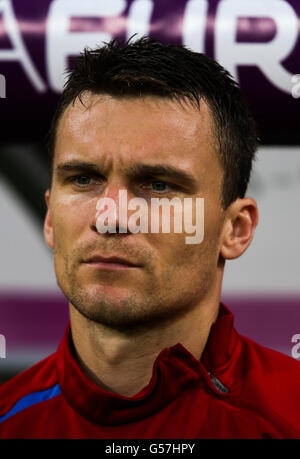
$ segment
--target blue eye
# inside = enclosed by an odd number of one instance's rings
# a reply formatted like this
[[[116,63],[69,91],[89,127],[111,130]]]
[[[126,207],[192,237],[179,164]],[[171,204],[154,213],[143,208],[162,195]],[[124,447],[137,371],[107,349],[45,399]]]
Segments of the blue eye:
[[[74,181],[79,185],[88,185],[90,182],[91,178],[87,176],[81,175],[82,176],[78,176],[74,178]]]
[[[156,184],[156,189],[153,190],[155,191],[166,191],[166,187],[168,186],[165,182],[161,181],[153,181],[150,183],[155,184]]]

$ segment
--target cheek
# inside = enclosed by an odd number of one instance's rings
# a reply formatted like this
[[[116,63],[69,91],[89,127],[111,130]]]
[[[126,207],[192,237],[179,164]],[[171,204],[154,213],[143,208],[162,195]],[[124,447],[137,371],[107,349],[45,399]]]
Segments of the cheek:
[[[53,201],[52,216],[54,239],[54,251],[58,253],[63,253],[68,252],[68,248],[74,246],[74,244],[88,223],[87,208],[82,205],[81,206],[73,200],[69,199],[63,199],[65,200]]]
[[[202,271],[212,271],[217,268],[220,249],[220,242],[221,226],[220,219],[207,212],[204,221],[204,236],[201,243],[191,244],[186,244],[186,237],[190,238],[192,235],[194,240],[194,233],[188,234],[171,234],[152,236],[152,241],[156,246],[157,253],[158,253],[161,270],[167,270],[170,272],[179,273],[179,271],[185,275],[187,273],[196,275]]]

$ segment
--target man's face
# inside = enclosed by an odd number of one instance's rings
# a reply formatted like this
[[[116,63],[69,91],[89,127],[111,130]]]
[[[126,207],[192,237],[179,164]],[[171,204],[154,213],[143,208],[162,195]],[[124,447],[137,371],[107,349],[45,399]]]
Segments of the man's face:
[[[190,105],[156,97],[118,99],[113,97],[86,93],[83,98],[85,107],[78,100],[69,106],[63,115],[58,128],[53,169],[53,178],[45,227],[46,241],[54,251],[55,268],[58,284],[73,306],[91,320],[116,327],[127,327],[184,313],[204,303],[220,289],[220,271],[219,258],[224,212],[221,207],[221,191],[222,171],[214,144],[211,117],[205,101],[201,102],[200,112]],[[200,244],[185,244],[187,233],[129,233],[112,233],[100,234],[96,227],[96,204],[101,197],[113,198],[118,208],[118,190],[127,190],[127,200],[136,197],[143,197],[150,206],[151,198],[178,198],[183,202],[183,198],[204,198],[204,241]],[[138,266],[119,269],[107,267],[95,262],[95,256],[123,258]],[[186,174],[185,178],[167,171],[148,175],[141,174],[142,166],[165,166]]]

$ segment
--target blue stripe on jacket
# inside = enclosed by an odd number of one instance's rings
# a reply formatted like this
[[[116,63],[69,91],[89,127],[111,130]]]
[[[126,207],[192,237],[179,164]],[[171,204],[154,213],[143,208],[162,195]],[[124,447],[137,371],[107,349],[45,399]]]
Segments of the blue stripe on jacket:
[[[20,399],[6,414],[0,417],[0,423],[4,421],[12,416],[29,407],[50,399],[60,394],[61,392],[60,388],[58,384],[48,389],[43,391],[35,392],[29,394]]]

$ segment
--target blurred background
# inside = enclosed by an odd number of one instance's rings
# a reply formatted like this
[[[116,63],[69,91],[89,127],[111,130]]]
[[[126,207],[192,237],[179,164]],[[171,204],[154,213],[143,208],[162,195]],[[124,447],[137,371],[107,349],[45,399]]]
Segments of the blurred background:
[[[253,243],[241,258],[226,263],[222,300],[235,315],[235,324],[238,331],[262,344],[300,360],[300,271],[299,262],[300,242],[300,2],[294,0],[126,0],[20,0],[0,0],[0,75],[0,142],[0,384],[56,350],[68,321],[68,304],[56,284],[52,256],[43,239],[42,226],[45,212],[44,195],[48,182],[47,160],[44,140],[64,82],[64,72],[72,56],[80,53],[86,45],[93,47],[116,36],[124,40],[137,33],[136,38],[145,34],[166,43],[183,44],[195,51],[204,53],[216,59],[229,70],[239,83],[259,126],[261,142],[247,195],[257,199],[261,218]]]

